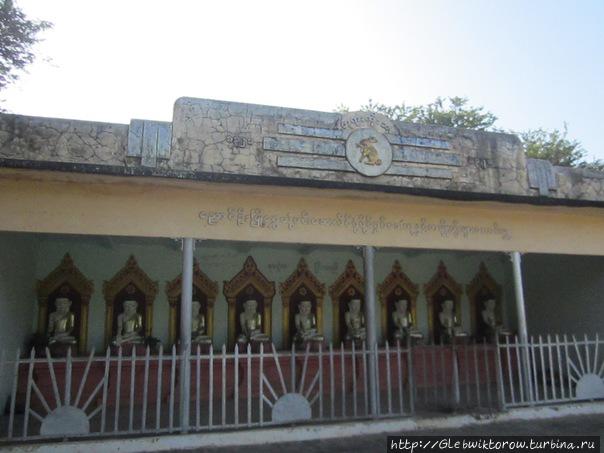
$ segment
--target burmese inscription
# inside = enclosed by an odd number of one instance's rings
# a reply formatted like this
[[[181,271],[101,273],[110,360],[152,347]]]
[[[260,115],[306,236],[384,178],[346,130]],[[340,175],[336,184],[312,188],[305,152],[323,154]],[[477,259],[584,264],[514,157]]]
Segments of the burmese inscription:
[[[456,219],[448,218],[431,219],[425,218],[376,216],[343,212],[338,212],[331,216],[317,216],[306,210],[274,214],[260,208],[247,209],[242,207],[230,207],[224,210],[206,211],[199,211],[198,216],[205,226],[218,227],[227,224],[243,228],[257,228],[271,230],[285,229],[293,231],[300,227],[325,227],[350,231],[355,234],[366,235],[371,235],[383,232],[400,232],[415,237],[428,234],[437,234],[444,238],[456,238],[469,239],[479,236],[496,237],[507,241],[512,238],[511,232],[506,228],[501,226],[496,222],[480,224],[463,223]]]

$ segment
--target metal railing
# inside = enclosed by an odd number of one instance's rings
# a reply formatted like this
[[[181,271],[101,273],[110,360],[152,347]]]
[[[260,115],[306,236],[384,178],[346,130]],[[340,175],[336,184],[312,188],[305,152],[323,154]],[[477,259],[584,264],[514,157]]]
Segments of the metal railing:
[[[527,406],[600,399],[604,398],[604,355],[599,352],[604,343],[597,334],[590,340],[586,334],[581,340],[575,337],[561,336],[531,337],[527,343],[522,343],[516,338],[511,342],[499,343],[501,353],[501,376],[504,407]]]
[[[598,351],[602,343],[597,337],[593,340],[562,337],[532,339],[527,345],[518,342],[415,346],[387,345],[383,347],[315,345],[304,350],[277,351],[271,342],[227,353],[225,345],[217,352],[197,347],[189,355],[190,385],[181,387],[182,357],[175,347],[165,351],[161,347],[157,353],[135,347],[106,351],[103,356],[71,357],[52,357],[48,349],[40,356],[33,351],[26,357],[5,358],[0,364],[1,375],[10,380],[11,392],[6,416],[1,417],[0,436],[2,440],[17,441],[47,438],[85,437],[190,432],[255,427],[268,425],[408,416],[421,412],[473,410],[490,411],[519,406],[604,398],[604,359]],[[183,423],[180,414],[188,414]]]

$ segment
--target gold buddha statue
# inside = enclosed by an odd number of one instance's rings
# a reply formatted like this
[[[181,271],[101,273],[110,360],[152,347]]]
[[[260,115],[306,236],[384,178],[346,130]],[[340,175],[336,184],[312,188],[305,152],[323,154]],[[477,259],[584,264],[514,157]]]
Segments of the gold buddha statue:
[[[266,341],[270,338],[262,332],[262,320],[261,316],[257,311],[258,304],[256,300],[246,300],[243,305],[244,309],[240,314],[239,320],[240,322],[241,332],[238,338],[238,342],[245,342]]]
[[[400,341],[404,342],[410,339],[423,339],[423,334],[414,327],[414,322],[412,314],[408,308],[408,300],[404,299],[395,301],[395,309],[392,313],[392,319],[395,329],[393,336],[395,341]]]
[[[55,311],[49,315],[47,332],[49,337],[48,344],[51,345],[56,343],[72,345],[77,343],[76,338],[71,334],[75,325],[75,316],[70,310],[72,302],[68,298],[60,297],[55,300]]]
[[[453,310],[454,308],[454,304],[453,300],[445,300],[443,303],[441,312],[439,314],[439,319],[442,333],[441,338],[442,342],[451,343],[454,339],[466,337],[469,335],[461,329],[461,326]]]
[[[352,340],[357,342],[364,341],[366,337],[365,324],[364,316],[361,311],[361,299],[352,299],[348,304],[348,309],[345,313],[344,317],[347,330],[345,340]]]
[[[191,332],[191,342],[194,344],[209,344],[212,342],[211,338],[207,336],[206,329],[206,319],[204,314],[200,312],[201,307],[201,303],[198,301],[192,301],[192,309]]]
[[[304,345],[307,341],[320,342],[324,341],[324,337],[318,333],[317,328],[316,316],[312,312],[312,303],[308,300],[303,300],[298,305],[298,313],[295,314],[294,321],[296,331],[294,339],[295,343],[299,345]]]
[[[134,300],[126,300],[123,304],[123,312],[117,316],[117,329],[116,336],[113,343],[117,346],[125,344],[142,344],[144,341],[142,316],[137,311],[138,303]]]

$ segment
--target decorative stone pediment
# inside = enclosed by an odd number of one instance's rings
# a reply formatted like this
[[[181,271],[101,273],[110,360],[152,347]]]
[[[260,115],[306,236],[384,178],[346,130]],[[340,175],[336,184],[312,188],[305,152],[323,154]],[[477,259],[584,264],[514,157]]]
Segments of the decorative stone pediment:
[[[224,282],[223,292],[229,304],[234,302],[234,298],[249,285],[253,285],[265,298],[269,298],[272,300],[275,294],[275,284],[267,279],[258,269],[257,264],[251,256],[248,256],[244,262],[243,269],[230,280]]]
[[[364,293],[364,277],[357,270],[352,260],[349,260],[344,271],[329,288],[329,292],[333,302],[345,291],[351,287],[356,289],[359,293]]]

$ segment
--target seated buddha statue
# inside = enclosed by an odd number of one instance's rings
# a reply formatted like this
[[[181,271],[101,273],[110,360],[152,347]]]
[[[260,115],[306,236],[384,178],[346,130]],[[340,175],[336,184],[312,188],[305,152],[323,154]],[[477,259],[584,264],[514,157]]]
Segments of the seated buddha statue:
[[[345,340],[352,340],[358,342],[364,341],[366,337],[365,324],[364,316],[361,311],[361,299],[352,299],[348,304],[348,309],[345,313],[344,317],[347,330]]]
[[[257,308],[258,304],[256,300],[246,300],[243,305],[244,310],[240,314],[239,320],[240,322],[241,332],[238,338],[237,342],[246,342],[265,341],[269,339],[268,335],[264,334],[262,331],[262,319],[260,313],[257,312]]]
[[[191,332],[191,342],[194,344],[209,344],[212,342],[211,338],[207,335],[206,330],[206,319],[204,314],[200,312],[201,306],[200,301],[192,301],[192,309]]]
[[[492,340],[498,335],[502,335],[506,336],[512,334],[509,330],[504,328],[502,324],[498,323],[496,313],[495,311],[496,307],[496,301],[493,299],[489,299],[484,302],[484,308],[481,312],[482,321],[486,327],[486,333],[488,337]]]
[[[137,311],[138,303],[134,300],[126,300],[123,304],[123,312],[117,316],[117,329],[116,336],[113,343],[117,346],[125,344],[142,344],[144,341],[142,316]]]
[[[453,311],[454,307],[454,302],[451,300],[445,300],[442,306],[442,310],[439,314],[439,319],[442,332],[442,336],[441,337],[445,343],[451,343],[455,338],[468,337],[467,333],[462,331],[459,321]]]
[[[76,339],[72,334],[75,323],[75,316],[70,310],[72,302],[67,298],[61,297],[56,299],[55,304],[56,310],[49,315],[48,322],[48,327],[47,331],[48,335],[48,344],[51,345],[56,343],[69,345],[74,344],[78,341]]]
[[[295,314],[294,321],[296,331],[294,339],[296,344],[300,345],[304,345],[307,341],[320,342],[324,341],[324,337],[318,333],[317,328],[316,318],[312,311],[312,305],[311,301],[306,300],[300,302],[298,305],[298,313]]]
[[[392,319],[395,329],[393,336],[395,341],[406,342],[412,338],[417,339],[423,338],[423,334],[414,327],[414,321],[411,313],[408,308],[408,300],[404,299],[395,301],[395,309],[392,313]]]

